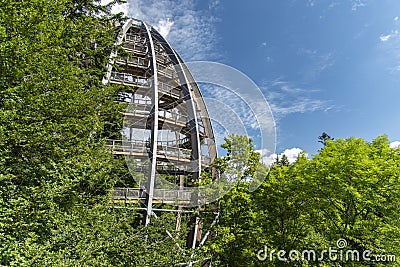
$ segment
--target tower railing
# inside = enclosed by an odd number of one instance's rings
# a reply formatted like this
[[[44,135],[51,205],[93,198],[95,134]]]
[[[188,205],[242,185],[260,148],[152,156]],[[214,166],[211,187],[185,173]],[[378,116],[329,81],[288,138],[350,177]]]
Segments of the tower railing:
[[[123,42],[125,43],[121,46],[125,49],[129,51],[130,51],[144,55],[146,55],[148,51],[148,49],[145,45],[145,44],[130,42]]]
[[[182,91],[181,90],[166,83],[162,82],[159,81],[158,88],[160,92],[167,95],[172,96],[176,98],[180,98],[182,97],[181,94]]]
[[[111,72],[110,80],[119,82],[126,83],[139,86],[146,86],[146,87],[150,86],[149,80],[145,77],[138,76],[128,73],[118,72],[115,71]]]
[[[125,36],[125,40],[128,41],[139,43],[142,43],[144,46],[146,43],[146,39],[138,34],[128,34],[128,32]]]
[[[143,87],[149,87],[150,89],[151,83],[147,77],[139,76],[128,73],[112,71],[110,77],[110,81],[113,82],[122,82],[120,83],[135,85]],[[160,93],[179,99],[182,98],[182,93],[181,89],[170,85],[164,82],[159,81],[158,86]]]
[[[192,192],[187,190],[171,189],[158,189],[154,188],[154,198],[161,200],[168,203],[185,201],[188,202],[192,199]],[[112,196],[114,200],[136,200],[145,199],[146,193],[144,189],[138,188],[121,188],[117,187],[112,191]]]
[[[159,74],[163,75],[163,76],[168,78],[173,79],[177,77],[176,71],[175,70],[168,67],[166,67],[158,63],[157,62],[158,72]]]
[[[125,153],[138,153],[145,154],[149,153],[150,144],[146,141],[140,140],[133,140],[129,141],[121,140],[106,140],[106,147],[111,148],[111,152],[116,154]],[[171,146],[161,141],[157,143],[157,155],[161,157],[165,157],[167,159],[187,160],[190,161],[191,157],[191,149],[180,148],[175,146]]]
[[[106,147],[107,147],[111,148],[111,152],[126,152],[124,151],[143,153],[148,153],[148,149],[146,145],[146,142],[137,140],[128,141],[120,140],[112,140],[110,139],[106,141]]]
[[[149,62],[146,58],[138,57],[120,57],[116,59],[118,63],[127,64],[135,67],[148,68],[149,66]]]
[[[188,120],[188,116],[167,110],[159,110],[159,118],[169,123],[175,124],[176,125],[180,125],[184,127],[186,126]],[[151,110],[151,106],[147,105],[137,104],[134,107],[134,109],[130,109],[123,113],[124,114],[128,116],[150,116]]]

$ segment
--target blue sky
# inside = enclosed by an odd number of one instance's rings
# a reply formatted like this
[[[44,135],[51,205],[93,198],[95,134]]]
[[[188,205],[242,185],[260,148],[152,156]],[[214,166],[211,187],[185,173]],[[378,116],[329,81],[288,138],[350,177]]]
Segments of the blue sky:
[[[360,137],[369,141],[381,134],[387,134],[391,141],[400,141],[400,0],[344,0],[340,1],[296,0],[279,1],[267,0],[238,1],[226,0],[199,1],[189,0],[128,0],[127,4],[118,8],[131,16],[145,20],[156,27],[166,37],[185,60],[212,60],[232,66],[246,74],[259,86],[271,107],[276,121],[277,129],[277,153],[281,153],[286,149],[290,152],[298,148],[306,150],[310,154],[315,154],[321,146],[317,141],[318,136],[324,131],[335,138]]]

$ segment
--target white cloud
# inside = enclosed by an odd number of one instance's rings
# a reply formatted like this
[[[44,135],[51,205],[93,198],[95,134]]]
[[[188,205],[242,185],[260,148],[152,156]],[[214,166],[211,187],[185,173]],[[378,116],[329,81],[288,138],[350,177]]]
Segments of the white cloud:
[[[115,5],[114,5],[111,11],[111,12],[115,14],[120,13],[124,13],[124,15],[128,15],[129,3],[129,2],[121,4]],[[101,0],[101,4],[104,5],[105,5],[111,2],[113,0]]]
[[[392,20],[397,21],[399,20],[399,17],[397,16]]]
[[[389,40],[392,36],[393,35],[390,34],[386,35],[382,35],[379,37],[382,42],[385,42]]]
[[[390,34],[386,35],[382,35],[379,37],[382,42],[385,42],[392,38],[393,38],[399,35],[399,31],[397,30],[393,30]]]
[[[217,40],[215,29],[215,24],[218,20],[214,14],[220,2],[216,0],[210,3],[208,9],[204,10],[196,10],[195,0],[129,0],[128,16],[142,20],[155,27],[170,42],[173,47],[186,61],[193,60],[215,60],[220,57],[215,48]]]
[[[391,142],[390,145],[391,148],[399,148],[400,146],[400,141],[393,141],[395,142]]]
[[[160,20],[157,26],[156,27],[157,31],[166,39],[170,31],[172,26],[175,23],[168,18],[165,20]]]
[[[285,149],[282,153],[278,154],[280,155],[274,153],[267,157],[263,157],[262,160],[264,164],[269,165],[273,164],[276,160],[276,158],[281,159],[283,155],[285,155],[290,163],[292,163],[296,161],[300,153],[304,152],[303,151],[302,149],[294,147],[294,148]],[[257,151],[260,153],[261,153],[261,151]]]
[[[123,4],[116,5],[112,8],[112,12],[115,14],[122,12],[126,16],[128,15],[129,3],[128,1],[127,3],[123,3]]]

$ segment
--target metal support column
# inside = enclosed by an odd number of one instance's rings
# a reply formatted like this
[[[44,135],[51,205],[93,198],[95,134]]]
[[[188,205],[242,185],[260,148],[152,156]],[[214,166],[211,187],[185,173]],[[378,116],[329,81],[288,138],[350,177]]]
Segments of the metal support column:
[[[152,54],[152,59],[150,63],[150,67],[152,72],[152,109],[151,113],[152,119],[152,127],[150,149],[151,153],[151,157],[150,159],[151,163],[147,185],[146,189],[147,193],[146,200],[146,210],[145,227],[150,223],[150,218],[153,212],[152,207],[153,203],[154,190],[156,175],[157,151],[158,129],[159,104],[158,97],[158,78],[156,58],[152,36],[150,32],[149,26],[143,22],[143,26],[144,26],[146,30],[147,40],[148,47]]]

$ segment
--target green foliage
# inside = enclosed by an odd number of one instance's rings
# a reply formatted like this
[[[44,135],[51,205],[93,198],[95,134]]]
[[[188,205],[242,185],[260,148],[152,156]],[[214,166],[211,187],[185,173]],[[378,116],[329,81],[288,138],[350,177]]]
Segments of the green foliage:
[[[213,252],[218,256],[213,260],[217,266],[244,266],[254,259],[253,251],[254,239],[262,230],[255,223],[257,215],[252,208],[253,203],[251,194],[249,191],[249,179],[257,176],[256,172],[261,170],[260,155],[255,150],[251,139],[244,136],[233,135],[225,139],[225,144],[221,146],[227,150],[227,156],[217,160],[217,167],[220,172],[224,173],[229,171],[229,175],[233,176],[238,175],[237,179],[230,182],[233,183],[231,191],[220,200],[220,217],[217,229],[217,237],[205,250]]]
[[[388,138],[381,136],[368,143],[360,139],[351,138],[347,140],[339,139],[335,142],[329,142],[325,147],[313,160],[310,167],[310,182],[315,186],[316,207],[322,214],[318,227],[323,231],[327,231],[330,238],[337,239],[341,237],[346,239],[354,249],[364,250],[368,249],[376,253],[390,252],[399,254],[399,229],[397,223],[399,219],[400,190],[399,181],[400,173],[398,152],[390,148]]]
[[[356,138],[329,140],[313,159],[307,159],[304,153],[300,155],[296,162],[291,164],[279,162],[271,167],[267,177],[260,187],[255,192],[249,193],[246,180],[239,184],[221,200],[221,216],[216,240],[208,247],[214,254],[214,261],[219,266],[371,266],[371,262],[361,261],[332,261],[326,256],[324,261],[310,261],[306,259],[298,261],[278,261],[277,256],[278,250],[292,251],[315,250],[319,257],[322,250],[331,247],[337,250],[336,241],[342,237],[348,242],[345,250],[357,250],[361,253],[366,250],[372,251],[372,255],[400,255],[399,242],[400,230],[398,226],[400,210],[400,180],[400,156],[399,149],[390,149],[387,136],[379,136],[370,143]],[[276,250],[272,260],[258,261],[257,252],[266,246],[269,251]],[[390,266],[398,266],[398,262],[390,262]],[[384,263],[375,262],[373,266],[380,266]]]
[[[53,238],[59,238],[57,228],[70,222],[69,216],[87,210],[92,206],[108,202],[108,196],[115,182],[114,159],[105,148],[104,137],[108,135],[106,121],[110,116],[119,117],[118,108],[111,100],[115,89],[101,84],[101,78],[113,46],[116,29],[113,25],[119,19],[95,7],[97,1],[33,1],[1,1],[0,18],[1,22],[0,65],[0,161],[1,222],[0,263],[7,265],[31,265],[38,261],[40,255],[46,251]],[[70,9],[71,5],[80,8]],[[78,225],[85,221],[76,221]]]
[[[174,225],[167,216],[162,216],[145,231],[140,224],[139,214],[131,210],[120,209],[110,210],[110,195],[115,183],[133,185],[132,180],[125,177],[129,174],[123,158],[114,158],[105,146],[105,138],[118,136],[122,123],[122,115],[118,112],[123,107],[113,102],[114,96],[118,88],[101,83],[110,54],[114,47],[117,25],[123,22],[121,15],[111,15],[109,11],[113,3],[105,7],[95,0],[40,0],[18,1],[0,0],[0,211],[0,265],[18,266],[168,266],[187,260],[192,252],[184,247],[177,253],[171,249],[176,244],[164,231]],[[187,230],[182,226],[181,236],[187,234]]]
[[[233,169],[228,166],[233,166],[237,173],[240,174],[237,178],[237,182],[238,181],[245,179],[253,175],[261,163],[260,162],[261,159],[260,154],[255,151],[254,147],[253,142],[249,137],[232,134],[229,138],[225,138],[225,143],[221,147],[227,150],[227,156],[217,159],[216,167],[218,168],[221,173]]]

